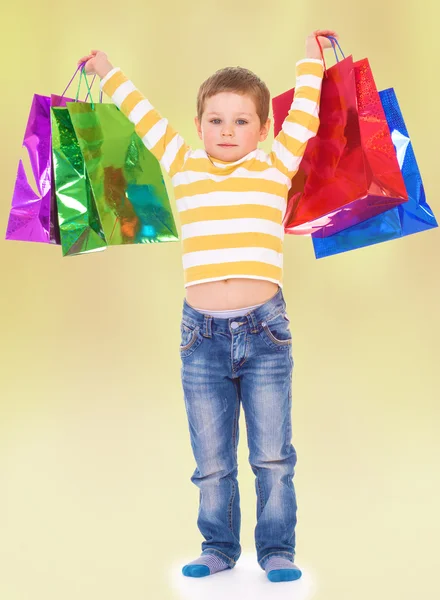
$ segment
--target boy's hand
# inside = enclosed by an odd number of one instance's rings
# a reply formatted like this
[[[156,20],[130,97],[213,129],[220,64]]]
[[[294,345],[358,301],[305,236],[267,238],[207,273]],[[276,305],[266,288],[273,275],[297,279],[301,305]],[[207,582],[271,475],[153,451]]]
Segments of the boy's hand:
[[[339,36],[336,32],[329,30],[316,30],[306,38],[306,57],[311,58],[322,59],[321,51],[317,42],[316,38],[318,35],[319,42],[323,50],[327,49],[332,47],[332,41],[324,36],[331,36],[339,40]]]
[[[106,53],[98,50],[91,50],[91,54],[85,56],[78,60],[78,65],[85,62],[86,63],[84,67],[86,74],[96,74],[102,79],[109,71],[113,69],[112,64],[108,60]]]

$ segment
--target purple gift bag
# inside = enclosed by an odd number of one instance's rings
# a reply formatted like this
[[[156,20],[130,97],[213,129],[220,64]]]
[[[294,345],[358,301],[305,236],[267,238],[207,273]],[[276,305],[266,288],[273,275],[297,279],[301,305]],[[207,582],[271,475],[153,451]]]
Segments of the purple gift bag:
[[[50,97],[34,94],[23,142],[23,146],[27,149],[31,165],[36,191],[30,184],[21,158],[19,162],[6,235],[6,239],[52,243],[56,241],[50,237],[51,184],[51,139],[50,116]]]
[[[76,75],[83,65],[79,65],[66,88],[61,96],[46,96],[34,94],[23,142],[29,156],[34,182],[34,188],[30,183],[22,160],[19,161],[9,218],[5,239],[10,240],[38,242],[60,244],[60,240],[55,193],[53,182],[53,173],[51,153],[51,130],[50,107],[64,107],[68,101],[75,99],[63,97]]]

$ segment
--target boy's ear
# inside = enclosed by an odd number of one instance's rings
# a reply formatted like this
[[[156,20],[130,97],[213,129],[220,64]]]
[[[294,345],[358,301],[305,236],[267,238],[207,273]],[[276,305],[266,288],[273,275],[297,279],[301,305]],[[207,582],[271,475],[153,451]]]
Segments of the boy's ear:
[[[260,132],[260,141],[264,141],[267,137],[270,130],[271,119],[267,119],[266,123],[261,127]]]
[[[196,116],[194,120],[199,137],[201,140],[203,139],[202,134],[200,122],[197,116]]]

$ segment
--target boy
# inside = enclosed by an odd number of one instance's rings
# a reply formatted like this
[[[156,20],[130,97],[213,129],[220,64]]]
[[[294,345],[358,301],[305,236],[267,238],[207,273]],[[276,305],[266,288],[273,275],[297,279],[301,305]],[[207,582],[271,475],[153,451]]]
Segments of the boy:
[[[269,89],[254,73],[240,67],[221,69],[203,83],[198,93],[196,127],[205,149],[193,151],[118,68],[113,68],[105,53],[95,50],[81,59],[87,74],[97,74],[101,79],[101,87],[135,126],[135,131],[171,177],[182,225],[183,266],[186,292],[181,325],[182,382],[193,451],[197,466],[191,479],[200,489],[199,528],[204,537],[201,556],[182,568],[184,576],[201,577],[234,567],[240,555],[240,513],[236,457],[240,400],[245,411],[251,466],[256,476],[257,504],[257,523],[255,534],[258,562],[270,581],[297,580],[302,574],[293,562],[295,552],[296,498],[292,480],[297,455],[291,443],[291,378],[293,364],[288,316],[282,292],[282,265],[283,219],[292,178],[297,171],[308,141],[318,131],[320,94],[324,69],[322,50],[332,45],[326,36],[339,37],[334,31],[314,31],[306,40],[306,58],[298,62],[295,98],[281,131],[275,139],[270,155],[258,149],[258,142],[265,140],[269,132]]]

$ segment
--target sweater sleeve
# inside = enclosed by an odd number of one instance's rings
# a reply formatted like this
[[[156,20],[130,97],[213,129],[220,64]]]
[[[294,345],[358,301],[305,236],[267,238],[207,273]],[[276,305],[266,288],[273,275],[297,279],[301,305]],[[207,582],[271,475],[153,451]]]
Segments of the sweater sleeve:
[[[155,156],[166,171],[172,177],[181,170],[191,149],[180,135],[169,125],[168,120],[162,117],[159,113],[123,73],[120,68],[116,66],[100,81],[100,88],[111,98],[113,102],[121,111],[135,126],[135,131],[149,151]]]
[[[297,172],[306,148],[308,140],[316,135],[319,127],[319,107],[324,69],[324,62],[319,59],[303,59],[296,63],[296,85],[293,102],[280,130],[273,143],[270,155],[272,164],[291,179]]]

